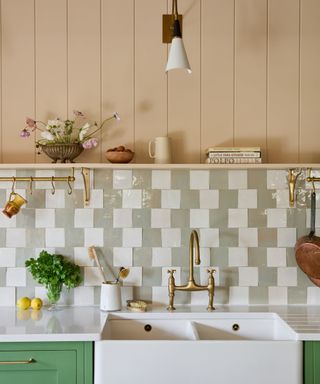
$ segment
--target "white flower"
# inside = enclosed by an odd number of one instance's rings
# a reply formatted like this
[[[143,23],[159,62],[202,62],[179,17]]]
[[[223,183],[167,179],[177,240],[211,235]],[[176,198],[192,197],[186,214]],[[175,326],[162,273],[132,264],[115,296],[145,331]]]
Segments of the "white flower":
[[[118,112],[114,112],[114,113],[113,117],[117,120],[120,121],[121,120],[119,115]]]
[[[57,119],[55,120],[48,120],[47,127],[47,129],[49,129],[53,127],[60,127],[64,125],[62,121]]]
[[[89,123],[85,123],[83,126],[83,127],[80,128],[79,133],[79,140],[81,141],[83,140],[85,135],[88,131],[90,127],[90,124]]]
[[[50,132],[44,131],[42,132],[41,133],[41,137],[42,137],[47,140],[51,141],[54,140],[54,137]]]

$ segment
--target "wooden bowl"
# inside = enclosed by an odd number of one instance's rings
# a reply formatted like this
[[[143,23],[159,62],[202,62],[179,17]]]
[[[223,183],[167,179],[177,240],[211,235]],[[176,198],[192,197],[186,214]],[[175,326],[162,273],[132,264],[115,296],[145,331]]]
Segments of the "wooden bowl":
[[[105,154],[106,157],[109,162],[114,163],[128,163],[132,160],[134,156],[134,152],[128,151],[107,151]]]

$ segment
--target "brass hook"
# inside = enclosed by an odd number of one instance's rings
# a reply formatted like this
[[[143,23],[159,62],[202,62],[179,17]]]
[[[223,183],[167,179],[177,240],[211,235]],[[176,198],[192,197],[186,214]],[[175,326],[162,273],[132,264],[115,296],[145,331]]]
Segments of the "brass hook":
[[[298,178],[302,171],[300,170],[302,169],[289,169],[288,174],[289,193],[289,203],[290,207],[292,207],[294,206],[295,196],[295,192],[296,182]]]
[[[15,193],[15,189],[16,179],[15,177],[12,177],[12,181],[14,181],[12,183],[11,194],[14,194]]]
[[[72,187],[70,181],[71,181],[71,177],[69,175],[67,181],[69,189],[68,190],[68,194],[71,195],[72,193]]]
[[[316,189],[315,191],[315,187],[314,180],[312,180],[312,192],[315,193]]]
[[[54,180],[54,176],[52,176],[51,179],[51,183],[52,187],[51,194],[54,195],[56,190],[55,189]]]
[[[33,191],[33,178],[34,177],[30,176],[29,191],[30,195],[32,195]]]

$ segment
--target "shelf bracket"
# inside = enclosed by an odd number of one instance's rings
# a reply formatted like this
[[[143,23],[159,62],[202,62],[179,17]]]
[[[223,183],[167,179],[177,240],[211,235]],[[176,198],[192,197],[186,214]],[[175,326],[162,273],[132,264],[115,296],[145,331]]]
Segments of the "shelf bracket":
[[[81,172],[83,177],[84,187],[84,205],[85,207],[89,205],[90,201],[90,170],[91,169],[82,167]]]
[[[295,192],[296,182],[298,178],[298,177],[301,173],[301,170],[299,169],[289,169],[288,174],[289,193],[289,205],[290,207],[294,207],[295,199]]]

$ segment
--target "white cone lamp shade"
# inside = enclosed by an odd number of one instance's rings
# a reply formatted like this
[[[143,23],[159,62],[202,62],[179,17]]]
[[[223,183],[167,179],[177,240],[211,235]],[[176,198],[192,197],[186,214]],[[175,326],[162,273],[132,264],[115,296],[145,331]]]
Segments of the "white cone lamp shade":
[[[174,20],[174,30],[171,47],[168,59],[166,69],[166,73],[170,70],[177,69],[186,69],[190,75],[192,72],[188,59],[182,38],[181,36],[180,25],[178,20]]]

